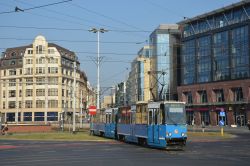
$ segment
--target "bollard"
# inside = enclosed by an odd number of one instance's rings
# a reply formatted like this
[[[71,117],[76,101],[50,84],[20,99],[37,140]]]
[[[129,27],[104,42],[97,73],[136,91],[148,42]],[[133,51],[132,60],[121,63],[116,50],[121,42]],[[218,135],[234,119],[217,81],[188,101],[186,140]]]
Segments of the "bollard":
[[[224,136],[224,130],[222,126],[221,129],[221,136]]]

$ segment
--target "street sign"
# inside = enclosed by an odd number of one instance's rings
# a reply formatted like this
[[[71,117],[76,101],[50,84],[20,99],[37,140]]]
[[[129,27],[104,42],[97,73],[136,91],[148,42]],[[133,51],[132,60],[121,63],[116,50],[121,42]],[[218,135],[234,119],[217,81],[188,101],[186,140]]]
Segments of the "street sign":
[[[224,126],[225,124],[226,123],[222,120],[220,120],[219,123],[220,126]]]
[[[225,112],[223,111],[221,111],[220,114],[221,117],[225,117]]]
[[[92,115],[96,115],[96,106],[89,106],[89,114]]]

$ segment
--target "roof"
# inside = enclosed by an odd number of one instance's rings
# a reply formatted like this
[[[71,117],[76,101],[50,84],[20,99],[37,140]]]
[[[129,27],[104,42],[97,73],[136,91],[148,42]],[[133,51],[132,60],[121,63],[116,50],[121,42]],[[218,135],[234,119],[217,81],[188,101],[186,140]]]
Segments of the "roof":
[[[228,10],[242,6],[246,4],[250,4],[250,0],[242,0],[242,1],[232,4],[228,6],[217,9],[210,12],[208,12],[204,14],[202,14],[192,18],[187,18],[187,19],[177,23],[178,24],[186,24],[193,21],[202,19],[203,18],[213,15],[223,12],[227,11]]]
[[[9,59],[17,57],[22,57],[24,54],[26,49],[28,48],[32,48],[32,45],[25,45],[27,46],[23,46],[11,48],[7,48],[5,52],[4,57],[1,58],[4,58]],[[14,52],[15,54],[15,55],[13,54]]]
[[[58,53],[62,53],[59,51],[62,51],[70,55],[74,55],[75,53],[74,52],[60,46],[56,44],[52,43],[48,43],[48,47],[54,47],[60,52]]]

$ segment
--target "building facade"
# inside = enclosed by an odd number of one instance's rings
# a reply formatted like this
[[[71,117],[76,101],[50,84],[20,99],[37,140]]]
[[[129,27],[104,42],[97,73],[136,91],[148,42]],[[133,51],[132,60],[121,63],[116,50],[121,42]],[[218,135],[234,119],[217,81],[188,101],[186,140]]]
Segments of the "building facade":
[[[244,126],[250,118],[250,78],[250,48],[249,50],[250,42],[250,1],[242,1],[235,4],[189,19],[183,21],[179,23],[182,34],[182,42],[181,65],[182,73],[181,86],[178,87],[178,94],[179,100],[187,102],[187,120],[188,124],[194,123],[199,125],[203,122],[208,125],[218,125],[220,120],[225,121],[226,125],[233,125]],[[221,116],[220,112],[224,112],[226,116]]]
[[[150,36],[150,44],[149,42],[151,48],[150,55],[152,59],[152,64],[151,69],[149,73],[151,75],[152,79],[150,87],[151,90],[154,95],[154,100],[177,100],[177,87],[180,75],[178,74],[177,67],[180,51],[180,31],[177,24],[162,24],[154,30]]]
[[[150,85],[151,81],[149,71],[150,73],[151,65],[150,50],[150,46],[144,46],[138,53],[138,55],[133,61],[131,64],[131,69],[127,83],[127,97],[128,105],[130,105],[134,104],[139,101],[148,101],[152,99],[152,95],[150,89]]]
[[[112,108],[114,104],[115,99],[114,101],[113,96],[104,96],[103,101],[101,105],[101,108],[105,108],[104,109],[108,108]]]
[[[75,53],[57,45],[46,41],[45,37],[41,36],[37,36],[31,45],[6,49],[2,56],[0,63],[0,112],[4,121],[16,123],[45,123],[59,121],[61,113],[65,112],[72,113],[74,106],[74,88],[75,88],[75,94],[76,98],[75,103],[76,112],[80,114],[80,109],[86,109],[87,105],[86,102],[81,105],[81,99],[87,99],[89,91],[86,74],[80,70],[80,64]],[[74,77],[76,78],[76,86],[74,87]]]

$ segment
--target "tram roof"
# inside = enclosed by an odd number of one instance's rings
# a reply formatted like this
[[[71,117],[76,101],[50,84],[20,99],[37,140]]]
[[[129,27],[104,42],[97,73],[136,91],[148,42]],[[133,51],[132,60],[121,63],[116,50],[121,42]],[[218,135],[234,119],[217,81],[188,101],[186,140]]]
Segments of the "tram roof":
[[[185,104],[185,102],[177,101],[160,101],[156,102],[149,102],[148,104],[148,108],[160,108],[160,105],[163,104]]]
[[[112,113],[112,110],[118,110],[118,108],[109,108],[105,110],[105,113]]]

